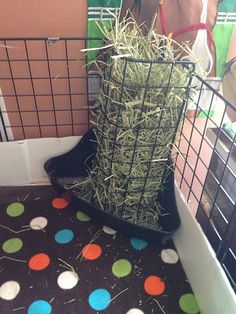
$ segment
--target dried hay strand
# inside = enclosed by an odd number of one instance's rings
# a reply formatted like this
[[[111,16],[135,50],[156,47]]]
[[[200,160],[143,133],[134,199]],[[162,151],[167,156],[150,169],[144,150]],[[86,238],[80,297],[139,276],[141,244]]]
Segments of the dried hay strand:
[[[187,66],[178,60],[182,52],[191,53],[187,45],[179,46],[170,38],[158,35],[151,30],[147,36],[143,36],[140,28],[132,17],[121,22],[117,21],[112,30],[102,29],[103,34],[106,39],[105,46],[110,48],[106,53],[105,61],[97,61],[103,80],[103,87],[97,99],[96,110],[95,130],[97,141],[97,158],[87,178],[82,178],[68,187],[79,197],[118,217],[134,224],[155,230],[159,230],[158,220],[160,215],[167,214],[156,200],[157,194],[162,191],[171,158],[172,146],[175,140],[181,120],[188,91],[193,64],[189,62]]]

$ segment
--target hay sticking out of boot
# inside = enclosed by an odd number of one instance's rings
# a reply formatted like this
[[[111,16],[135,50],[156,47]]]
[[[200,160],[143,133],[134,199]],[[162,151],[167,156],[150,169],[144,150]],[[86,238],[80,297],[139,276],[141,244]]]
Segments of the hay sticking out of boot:
[[[181,119],[192,67],[187,67],[177,61],[181,53],[190,54],[188,46],[180,47],[172,39],[150,32],[147,36],[143,36],[141,30],[132,17],[120,23],[116,22],[113,30],[101,29],[106,40],[105,47],[112,47],[106,54],[106,61],[98,62],[103,78],[103,87],[98,97],[96,111],[95,130],[98,148],[96,162],[86,178],[74,182],[69,188],[79,197],[118,217],[134,224],[156,230],[160,228],[158,221],[159,217],[163,212],[168,215],[168,209],[164,210],[156,200],[157,194],[162,191],[170,163],[172,146],[174,142]]]

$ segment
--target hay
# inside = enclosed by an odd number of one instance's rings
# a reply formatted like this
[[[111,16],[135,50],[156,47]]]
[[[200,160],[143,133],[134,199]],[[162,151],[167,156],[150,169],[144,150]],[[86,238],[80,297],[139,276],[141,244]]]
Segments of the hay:
[[[93,121],[98,145],[97,160],[87,178],[75,182],[70,188],[81,198],[120,218],[138,225],[156,230],[159,229],[158,218],[163,212],[156,200],[157,194],[162,191],[171,155],[172,146],[174,142],[181,119],[189,84],[192,66],[187,67],[177,60],[184,49],[189,54],[188,46],[180,47],[172,39],[149,32],[148,36],[143,36],[140,28],[132,17],[116,24],[109,33],[105,27],[102,31],[106,40],[105,46],[113,47],[106,54],[106,61],[97,62],[103,76],[103,87],[98,97],[96,111],[97,120]]]

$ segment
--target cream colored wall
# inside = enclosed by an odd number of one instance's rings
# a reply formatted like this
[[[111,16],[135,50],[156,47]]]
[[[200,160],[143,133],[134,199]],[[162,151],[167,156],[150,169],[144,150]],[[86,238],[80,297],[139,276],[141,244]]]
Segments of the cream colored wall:
[[[19,0],[1,0],[0,17],[0,37],[11,37],[28,36],[26,37],[43,36],[49,37],[56,36],[84,36],[86,31],[87,23],[87,0]]]

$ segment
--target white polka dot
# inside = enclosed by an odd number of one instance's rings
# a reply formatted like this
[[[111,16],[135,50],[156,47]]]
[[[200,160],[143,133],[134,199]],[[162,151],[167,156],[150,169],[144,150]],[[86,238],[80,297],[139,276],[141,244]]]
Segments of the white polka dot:
[[[125,314],[144,314],[144,312],[139,309],[135,308],[131,309]]]
[[[20,290],[20,286],[18,282],[14,281],[8,281],[1,285],[0,290],[0,298],[4,299],[5,300],[11,300],[15,299],[18,294]]]
[[[60,288],[65,289],[70,289],[74,288],[77,284],[79,279],[77,274],[71,271],[66,271],[62,273],[58,276],[57,282]]]
[[[161,258],[164,263],[172,264],[176,264],[177,263],[179,259],[178,255],[176,251],[172,249],[163,249],[161,252]]]
[[[106,234],[113,235],[117,233],[117,231],[107,226],[103,226],[103,230]]]
[[[44,217],[37,217],[33,219],[32,219],[30,223],[30,227],[34,230],[40,230],[44,228],[46,227],[44,226],[46,226],[48,222],[46,218]]]

